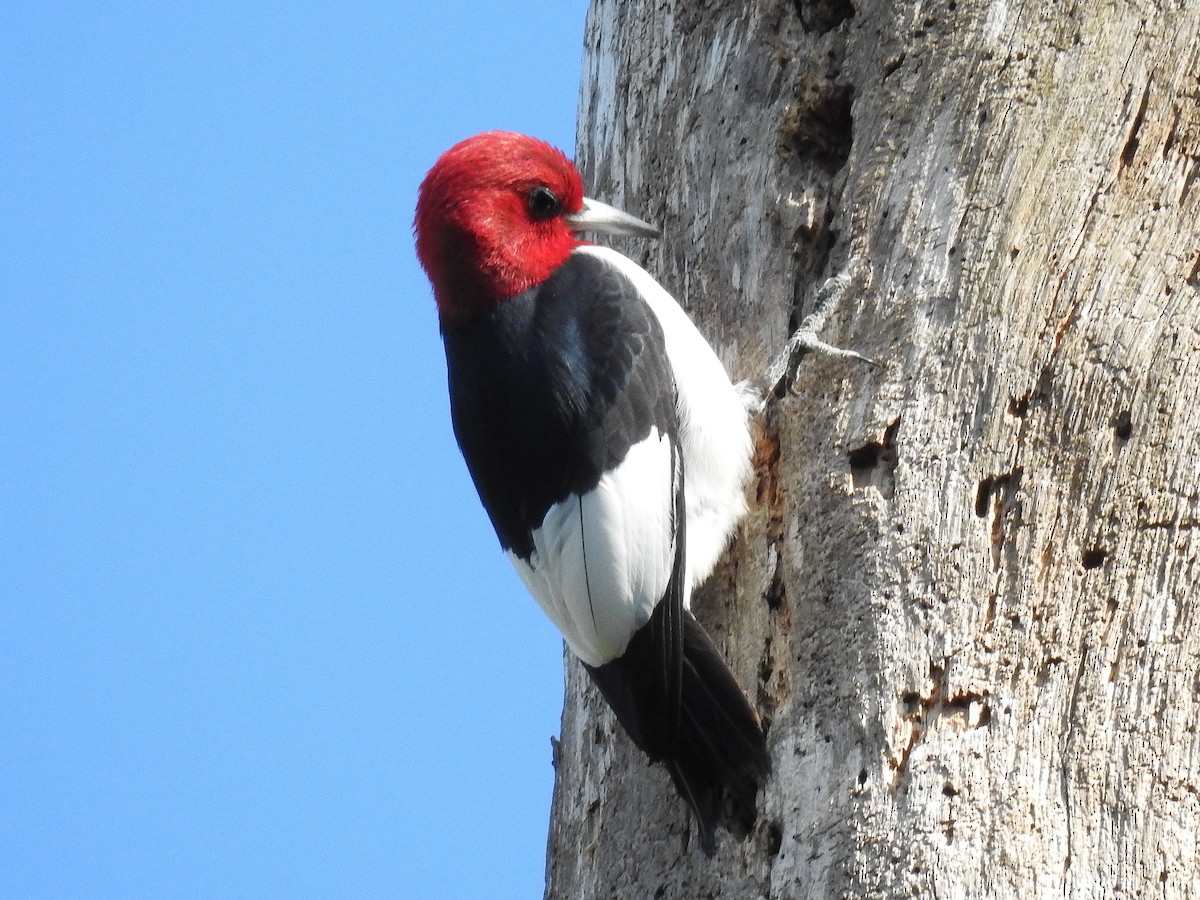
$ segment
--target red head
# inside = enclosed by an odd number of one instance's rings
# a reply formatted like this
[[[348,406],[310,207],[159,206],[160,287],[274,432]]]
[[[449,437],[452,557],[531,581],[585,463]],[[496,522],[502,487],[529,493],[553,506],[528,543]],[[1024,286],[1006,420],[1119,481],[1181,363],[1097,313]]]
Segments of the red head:
[[[631,236],[658,236],[658,230],[633,216],[584,197],[580,175],[563,153],[541,141],[519,134],[498,131],[483,133],[457,144],[441,156],[420,186],[415,221],[417,255],[432,283],[441,321],[445,323],[506,300],[546,280],[582,241],[575,234],[586,229]]]
[[[549,144],[524,135],[497,131],[480,134],[457,144],[441,156],[420,185],[415,221],[417,255],[433,286],[440,317],[444,321],[470,313],[474,309],[508,299],[547,279],[580,242],[563,216],[584,210],[582,179],[567,157]]]

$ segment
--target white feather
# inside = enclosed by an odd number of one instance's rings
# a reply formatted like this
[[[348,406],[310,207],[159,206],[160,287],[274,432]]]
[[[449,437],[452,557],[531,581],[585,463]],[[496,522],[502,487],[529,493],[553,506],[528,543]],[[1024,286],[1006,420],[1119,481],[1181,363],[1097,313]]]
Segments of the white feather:
[[[717,355],[672,296],[641,267],[616,251],[598,246],[584,246],[575,250],[605,261],[631,281],[657,317],[663,329],[667,354],[677,385],[682,450],[684,459],[687,541],[686,549],[689,587],[695,587],[707,579],[746,510],[745,487],[751,475],[752,444],[746,398],[731,382]]]
[[[672,503],[671,447],[668,438],[653,429],[649,437],[632,447],[618,467],[602,476],[598,486],[583,496],[573,495],[552,507],[533,536],[535,552],[528,562],[508,553],[519,576],[577,656],[590,665],[599,666],[621,655],[633,634],[646,623],[666,591],[676,550],[670,518]],[[683,602],[690,602],[691,589],[707,578],[746,509],[745,488],[752,472],[748,404],[740,389],[731,383],[718,357],[676,301],[644,269],[607,247],[583,246],[574,252],[590,254],[615,268],[634,285],[660,323],[677,389],[681,451],[684,459],[687,573]]]
[[[573,495],[552,507],[533,536],[535,551],[528,563],[509,551],[508,556],[525,585],[562,634],[574,653],[591,666],[599,666],[623,654],[633,634],[647,622],[667,588],[676,549],[671,521],[672,497],[671,445],[668,437],[653,429],[648,437],[631,448],[619,466],[602,476],[596,487],[583,496]]]

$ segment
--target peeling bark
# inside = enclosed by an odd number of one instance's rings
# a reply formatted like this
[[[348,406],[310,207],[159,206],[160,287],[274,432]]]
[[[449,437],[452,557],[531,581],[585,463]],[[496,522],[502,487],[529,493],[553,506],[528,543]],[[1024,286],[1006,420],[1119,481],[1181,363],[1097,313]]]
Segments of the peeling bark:
[[[763,795],[756,830],[744,844],[726,836],[712,862],[690,845],[686,807],[624,737],[576,662],[569,660],[547,869],[547,897],[1200,897],[1200,629],[1196,614],[1200,556],[1200,5],[1166,1],[1103,5],[969,0],[714,4],[697,0],[594,0],[587,27],[578,157],[591,193],[663,226],[659,244],[623,246],[678,296],[737,378],[758,376],[805,313],[813,288],[854,254],[870,258],[874,283],[837,309],[823,337],[883,362],[881,369],[842,360],[805,358],[795,393],[775,406],[760,427],[751,513],[727,559],[693,601],[696,611],[769,721],[774,774]]]

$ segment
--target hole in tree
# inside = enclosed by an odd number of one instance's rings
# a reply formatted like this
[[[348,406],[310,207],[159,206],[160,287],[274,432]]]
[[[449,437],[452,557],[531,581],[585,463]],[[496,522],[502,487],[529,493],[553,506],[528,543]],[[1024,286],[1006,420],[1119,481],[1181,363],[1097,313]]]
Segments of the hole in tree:
[[[825,33],[832,30],[855,14],[854,5],[848,0],[795,0],[796,11],[806,31]]]
[[[1132,434],[1131,412],[1127,409],[1119,412],[1113,417],[1112,424],[1115,436],[1121,441],[1128,441]]]
[[[768,826],[767,833],[767,845],[766,850],[769,857],[774,858],[780,851],[782,844],[783,835],[781,825],[777,822],[773,822]]]
[[[782,606],[785,598],[786,590],[781,573],[777,571],[774,575],[766,593],[765,598],[768,608],[773,612],[777,612]]]
[[[789,113],[781,129],[782,146],[798,157],[810,161],[832,175],[842,168],[849,156],[853,141],[852,88],[825,80],[806,81],[789,109]]]
[[[898,464],[897,436],[901,420],[897,418],[888,425],[881,440],[869,442],[860,447],[847,451],[847,458],[851,473],[854,489],[860,489],[873,484],[885,499],[890,499],[894,496],[895,486],[894,474]]]
[[[848,459],[851,469],[860,472],[872,469],[877,465],[882,447],[880,443],[872,442],[848,452]]]
[[[988,476],[982,479],[978,485],[975,506],[975,514],[981,518],[986,517],[993,498],[998,497],[1003,505],[1018,489],[1023,469],[1019,467],[1010,472]]]
[[[995,488],[996,478],[993,476],[988,476],[981,480],[978,485],[975,506],[975,512],[978,517],[982,518],[986,516],[992,495]]]

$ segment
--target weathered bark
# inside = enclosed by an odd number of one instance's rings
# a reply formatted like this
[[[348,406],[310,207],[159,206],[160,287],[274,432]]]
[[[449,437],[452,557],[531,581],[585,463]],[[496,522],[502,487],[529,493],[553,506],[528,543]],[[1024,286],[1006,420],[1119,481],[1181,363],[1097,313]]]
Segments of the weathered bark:
[[[662,770],[648,766],[616,726],[576,662],[569,661],[548,862],[548,897],[1200,897],[1200,624],[1196,616],[1200,550],[1200,3],[1073,4],[1038,0],[845,0],[727,3],[680,0],[594,0],[588,24],[578,152],[590,191],[664,227],[659,245],[627,245],[680,298],[738,378],[758,375],[805,311],[812,287],[855,253],[870,257],[874,283],[840,307],[823,336],[881,361],[882,367],[807,357],[794,395],[779,402],[762,427],[754,506],[728,559],[693,605],[768,719],[775,772],[761,799],[757,831],[745,844],[725,837],[714,861],[687,846],[688,815]]]

